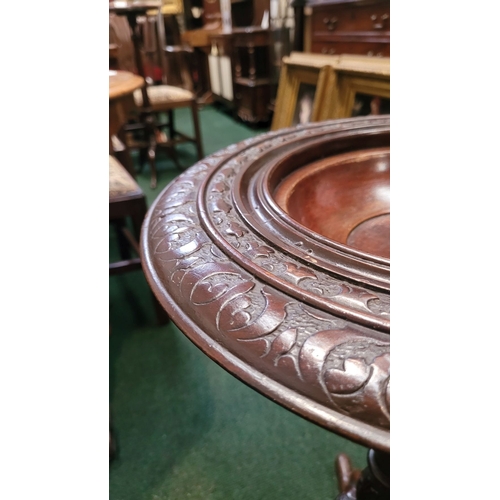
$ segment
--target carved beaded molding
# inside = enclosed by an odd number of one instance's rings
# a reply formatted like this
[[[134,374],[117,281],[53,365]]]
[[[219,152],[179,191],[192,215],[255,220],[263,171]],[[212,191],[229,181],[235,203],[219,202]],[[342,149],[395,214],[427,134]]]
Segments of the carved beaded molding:
[[[325,122],[264,134],[231,146],[204,159],[180,175],[161,193],[150,210],[143,227],[142,244],[145,273],[155,294],[181,330],[208,355],[239,378],[284,406],[321,425],[363,444],[385,450],[389,450],[389,347],[389,292],[381,287],[365,285],[363,272],[356,274],[357,264],[364,258],[336,248],[328,262],[329,249],[309,234],[290,226],[261,188],[270,170],[292,143],[304,148],[315,139],[327,136],[330,142],[350,134],[375,134],[389,129],[389,117],[370,117]],[[343,275],[342,268],[335,268],[336,259],[343,251],[356,264]],[[389,264],[372,263],[368,255],[362,266],[377,266],[389,272]],[[260,202],[252,208],[251,204],[254,199]]]

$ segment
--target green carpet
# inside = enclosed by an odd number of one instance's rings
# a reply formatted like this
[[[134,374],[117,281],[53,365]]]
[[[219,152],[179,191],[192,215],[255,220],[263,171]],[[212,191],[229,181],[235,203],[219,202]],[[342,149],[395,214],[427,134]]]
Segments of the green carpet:
[[[333,500],[338,492],[334,472],[334,458],[340,452],[348,453],[356,467],[365,467],[366,449],[321,428],[280,407],[233,377],[203,354],[173,324],[157,327],[150,292],[143,274],[139,271],[109,278],[110,313],[110,406],[112,423],[118,446],[118,455],[110,465],[110,500],[309,500]],[[210,105],[199,111],[205,154],[210,154],[228,145],[266,131],[247,127]],[[149,170],[146,165],[137,177],[150,205],[169,181],[179,174],[172,162],[160,153],[158,163],[158,187],[154,191],[149,188]],[[188,144],[178,148],[180,162],[187,167],[195,162],[195,148]],[[189,114],[183,110],[176,110],[176,121],[180,130],[191,132]],[[110,230],[110,257],[116,252],[114,236]]]

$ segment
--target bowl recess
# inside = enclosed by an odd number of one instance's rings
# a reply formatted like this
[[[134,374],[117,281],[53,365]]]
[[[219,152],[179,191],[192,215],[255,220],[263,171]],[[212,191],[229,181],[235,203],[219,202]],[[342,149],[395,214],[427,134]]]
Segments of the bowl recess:
[[[390,201],[389,196],[390,174],[389,148],[377,148],[369,150],[353,152],[330,157],[314,162],[296,170],[286,177],[278,186],[274,194],[276,202],[289,216],[305,227],[329,239],[367,253],[387,258],[390,256]]]

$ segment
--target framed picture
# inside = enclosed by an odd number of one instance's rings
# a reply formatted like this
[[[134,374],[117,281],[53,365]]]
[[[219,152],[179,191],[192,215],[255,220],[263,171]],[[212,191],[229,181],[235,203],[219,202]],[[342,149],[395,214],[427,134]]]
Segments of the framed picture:
[[[379,114],[389,114],[390,110],[390,59],[344,54],[339,57],[334,67],[336,78],[335,82],[336,88],[332,93],[332,99],[325,101],[325,109],[322,119],[341,118]]]
[[[359,74],[345,73],[339,70],[337,83],[338,87],[338,102],[330,104],[329,115],[330,118],[344,118],[356,116],[362,116],[378,114],[390,114],[390,77],[376,74]]]
[[[309,63],[305,58],[293,59],[291,56],[283,59],[276,101],[271,130],[275,130],[311,122],[319,121],[322,109],[321,104],[325,95],[332,84],[333,70],[332,66],[325,66],[324,62]]]
[[[390,59],[346,54],[332,55],[293,52],[283,60],[271,130],[312,122],[374,114],[390,114]]]

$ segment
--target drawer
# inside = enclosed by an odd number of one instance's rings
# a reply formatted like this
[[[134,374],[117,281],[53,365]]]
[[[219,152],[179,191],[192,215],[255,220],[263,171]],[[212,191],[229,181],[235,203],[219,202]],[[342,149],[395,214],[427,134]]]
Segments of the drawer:
[[[312,53],[331,54],[339,55],[342,54],[347,54],[366,55],[376,57],[390,57],[390,43],[353,42],[345,41],[341,42],[313,42],[311,48]]]
[[[390,31],[390,4],[388,2],[379,4],[348,7],[344,5],[322,5],[313,7],[312,14],[312,31],[314,34],[325,33],[357,33],[361,32],[380,33],[386,33]]]

